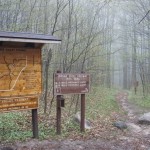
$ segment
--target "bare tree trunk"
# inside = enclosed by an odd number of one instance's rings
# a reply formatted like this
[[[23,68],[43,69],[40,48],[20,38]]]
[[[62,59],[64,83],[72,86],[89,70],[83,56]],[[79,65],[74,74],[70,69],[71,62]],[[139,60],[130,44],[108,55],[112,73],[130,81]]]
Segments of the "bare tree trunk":
[[[125,27],[124,32],[124,39],[123,54],[123,87],[124,89],[128,89],[128,45],[127,47],[128,39],[127,33],[126,30],[127,32],[127,27]],[[127,21],[126,16],[124,17],[125,19],[125,23]]]
[[[136,87],[137,89],[136,85],[137,81],[136,76],[136,54],[137,56],[136,52],[137,42],[136,31],[135,27],[134,14],[133,15],[133,28],[132,26],[133,30],[132,47],[132,83],[131,81],[132,85],[133,87],[134,85],[135,93],[135,95],[137,90]]]
[[[49,79],[49,67],[52,57],[52,53],[51,48],[49,51],[48,49],[48,54],[47,55],[45,69],[44,74],[45,72],[45,77],[43,78],[45,78],[44,82],[45,80],[44,86],[45,84],[44,93],[44,98],[43,96],[44,104],[44,113],[46,113],[47,109],[47,103],[48,89],[48,85],[49,81],[48,83]]]

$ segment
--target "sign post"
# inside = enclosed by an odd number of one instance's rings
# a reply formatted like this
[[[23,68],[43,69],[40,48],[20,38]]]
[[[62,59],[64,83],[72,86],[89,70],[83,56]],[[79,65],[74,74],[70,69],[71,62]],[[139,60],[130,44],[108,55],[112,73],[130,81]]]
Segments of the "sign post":
[[[32,110],[32,124],[33,138],[38,138],[38,116],[37,112],[38,106],[38,98],[41,93],[41,50],[40,48],[36,49],[32,48],[20,47],[13,48],[7,47],[0,47],[0,112],[8,112],[18,110]]]
[[[37,109],[32,109],[32,122],[33,134],[33,138],[39,138],[38,131],[38,116]]]
[[[57,95],[57,126],[56,124],[57,128],[57,134],[60,135],[61,133],[61,95]]]
[[[88,93],[90,88],[89,81],[89,74],[82,73],[78,74],[64,73],[59,72],[61,71],[56,71],[58,72],[54,74],[54,83],[53,87],[54,91],[53,91],[55,96],[57,97],[57,121],[56,125],[57,130],[57,134],[61,134],[61,103],[62,95],[67,94],[80,94],[81,96],[81,119],[80,128],[81,132],[84,132],[85,130],[85,93]]]
[[[81,119],[80,128],[81,132],[84,132],[85,130],[85,94],[81,94]]]

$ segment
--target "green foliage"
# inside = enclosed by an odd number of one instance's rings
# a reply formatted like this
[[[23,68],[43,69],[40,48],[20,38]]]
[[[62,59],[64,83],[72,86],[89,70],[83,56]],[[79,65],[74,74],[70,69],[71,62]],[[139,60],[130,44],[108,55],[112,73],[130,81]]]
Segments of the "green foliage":
[[[87,105],[87,112],[90,117],[91,115],[91,118],[96,117],[100,114],[100,115],[105,116],[110,115],[112,111],[118,112],[119,111],[119,107],[116,101],[115,100],[115,95],[116,91],[113,89],[109,89],[101,87],[96,87],[92,89],[91,93],[88,98]]]
[[[60,136],[56,135],[56,124],[55,126],[56,121],[55,117],[56,115],[55,113],[56,109],[55,102],[53,105],[50,116],[47,114],[43,114],[41,108],[39,110],[39,137],[41,140],[44,139],[53,139],[73,137],[83,137],[88,136],[87,132],[81,134],[80,132],[80,128],[79,124],[75,123],[73,120],[73,116],[75,112],[75,103],[71,108],[70,105],[71,101],[69,97],[67,100],[66,98],[66,103],[65,108],[62,109],[62,135]],[[120,113],[120,111],[117,103],[115,100],[115,95],[116,91],[102,87],[94,87],[88,95],[86,95],[86,118],[91,121],[92,121],[93,125],[98,119],[105,127],[106,123],[111,125],[111,121],[107,119],[110,115],[111,117],[112,112]],[[16,112],[4,113],[0,114],[0,140],[3,141],[8,141],[25,140],[32,137],[32,132],[31,115],[31,111],[24,111],[20,112]]]
[[[15,140],[24,140],[29,137],[31,137],[31,129],[28,130],[29,126],[28,124],[28,120],[25,119],[25,114],[20,112],[19,113],[17,112],[11,112],[13,113],[8,113],[0,114],[0,140],[10,141]]]
[[[150,96],[142,96],[144,95],[140,92],[138,92],[135,96],[135,93],[134,92],[130,92],[129,95],[129,100],[130,102],[135,104],[139,106],[139,107],[146,108],[150,108]]]

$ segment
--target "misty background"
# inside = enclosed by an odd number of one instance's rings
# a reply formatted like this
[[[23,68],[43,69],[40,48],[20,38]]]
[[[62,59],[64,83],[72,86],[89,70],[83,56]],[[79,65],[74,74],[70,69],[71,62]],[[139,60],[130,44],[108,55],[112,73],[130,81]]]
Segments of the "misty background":
[[[58,70],[60,70],[65,73],[79,73],[83,71],[91,74],[91,86],[104,86],[110,88],[121,88],[130,90],[138,86],[143,95],[148,95],[150,88],[150,12],[150,0],[0,0],[0,31],[29,32],[43,34],[49,34],[58,37],[62,40],[62,43],[58,45],[46,45],[43,49],[42,59],[43,67],[43,84],[44,86],[43,95],[52,93],[52,74]]]

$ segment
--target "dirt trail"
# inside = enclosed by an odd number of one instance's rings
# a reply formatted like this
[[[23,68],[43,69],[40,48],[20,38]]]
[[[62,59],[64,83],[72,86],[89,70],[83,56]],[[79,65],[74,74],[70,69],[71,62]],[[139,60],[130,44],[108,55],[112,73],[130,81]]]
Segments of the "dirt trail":
[[[149,112],[150,112],[150,110],[139,107],[137,105],[133,104],[132,103],[128,101],[128,93],[124,92],[119,92],[116,97],[116,99],[120,105],[122,109],[126,112],[127,112],[128,120],[131,122],[137,122],[138,118],[143,114]]]
[[[147,112],[150,112],[150,110],[144,109],[141,108],[136,105],[131,104],[128,100],[128,93],[124,92],[121,92],[117,94],[116,99],[121,106],[122,110],[123,108],[125,112],[126,112],[128,117],[127,118],[126,122],[129,124],[129,128],[132,133],[132,136],[137,137],[146,138],[150,138],[150,126],[148,125],[142,125],[138,124],[138,118],[143,114]]]
[[[126,92],[119,92],[116,97],[116,99],[121,106],[122,110],[123,109],[126,113],[127,111],[128,119],[130,122],[134,122],[137,121],[138,117],[144,113],[148,112],[148,110],[144,109],[141,108],[136,105],[129,102],[128,99],[128,93]]]

